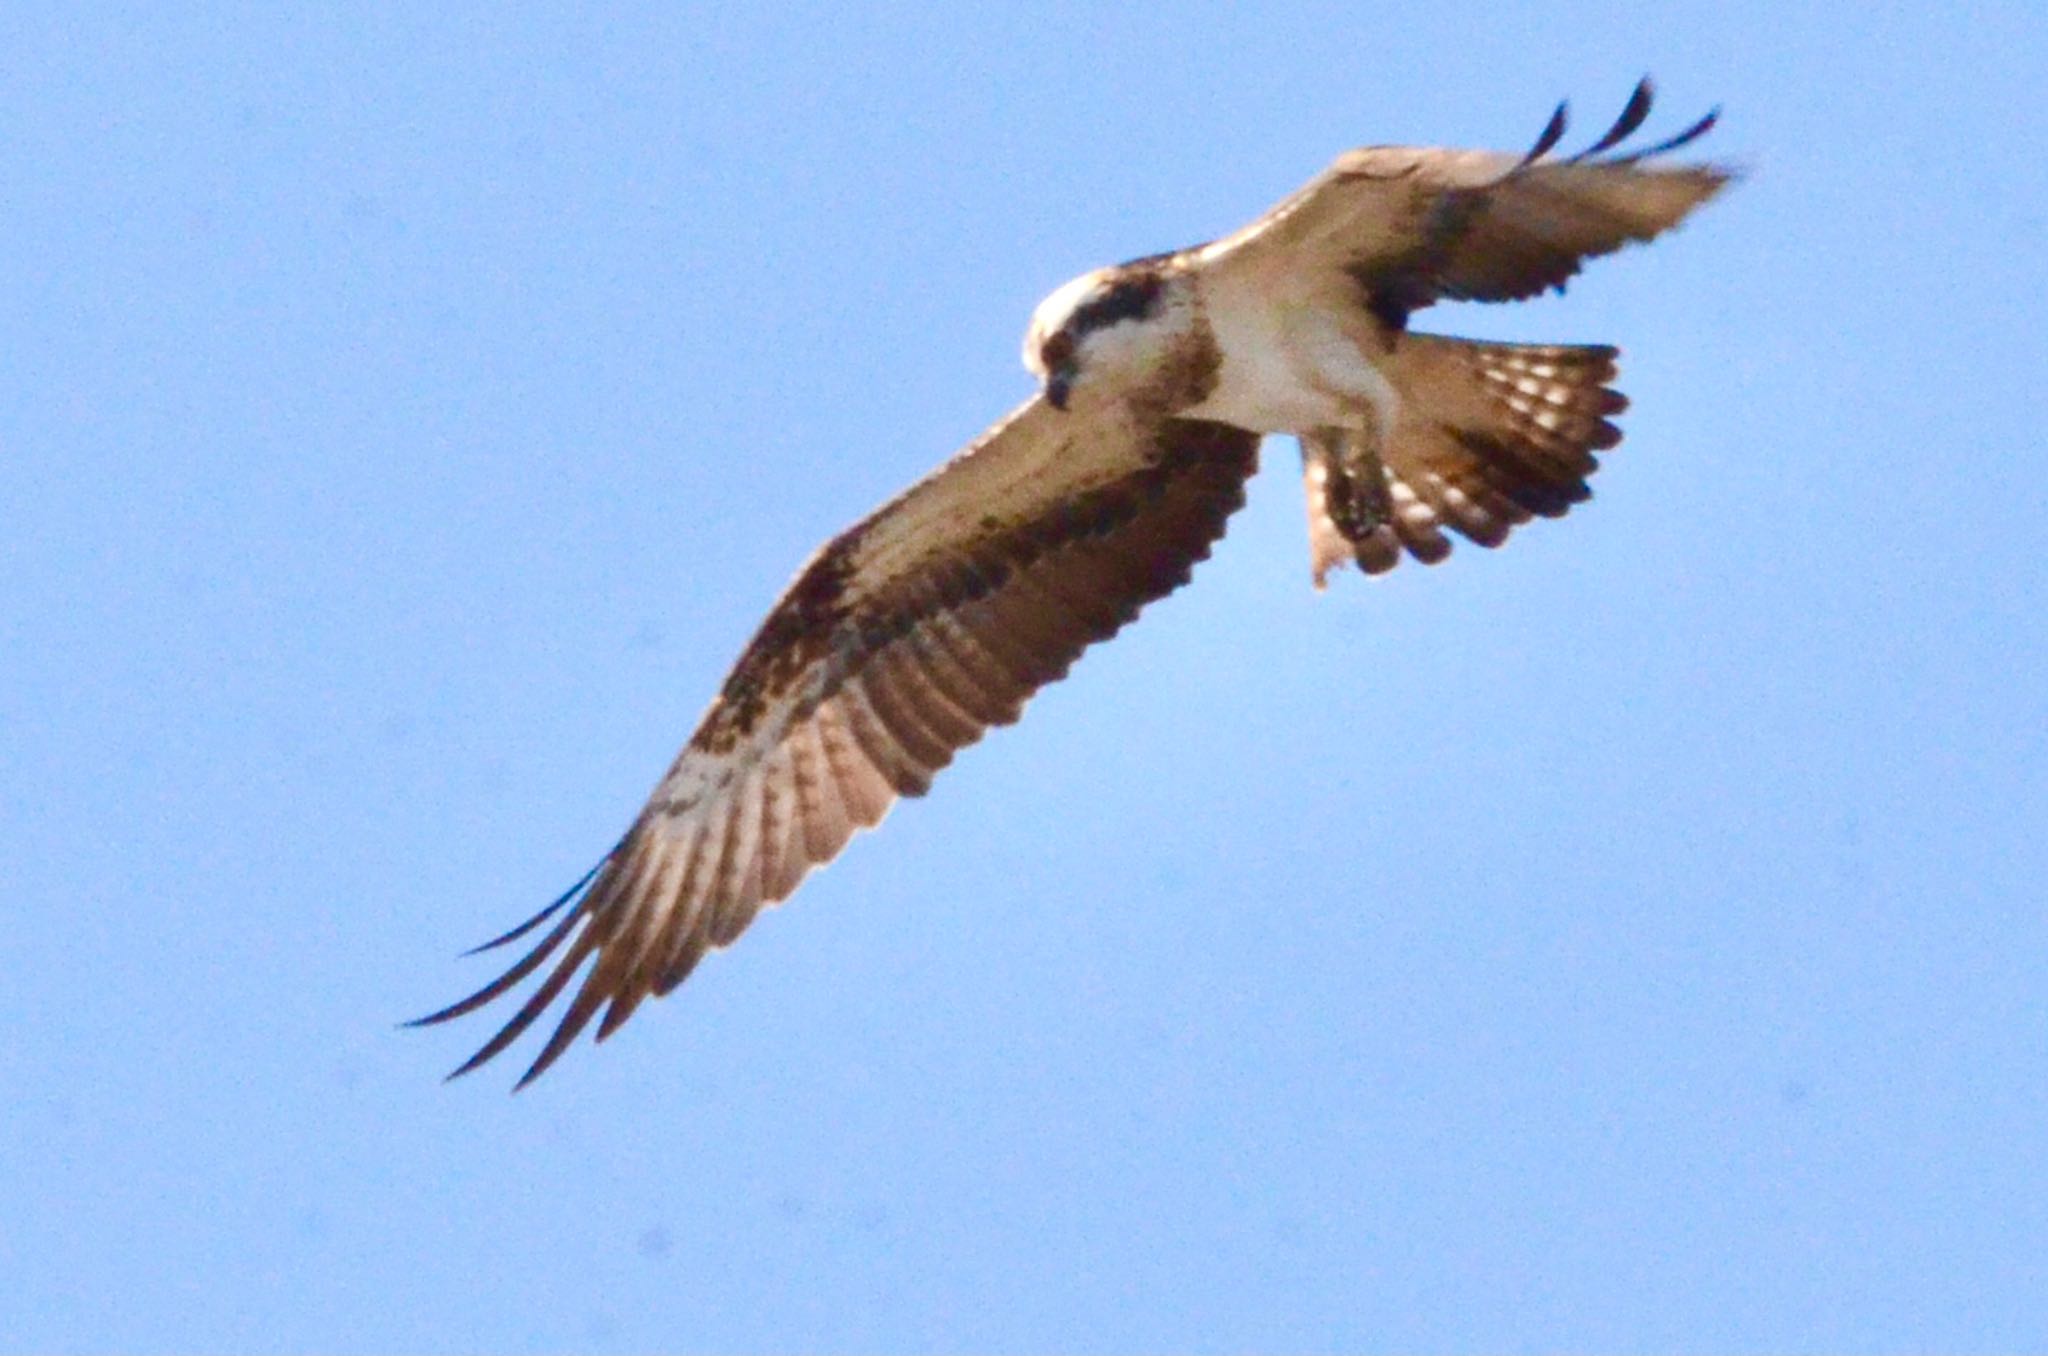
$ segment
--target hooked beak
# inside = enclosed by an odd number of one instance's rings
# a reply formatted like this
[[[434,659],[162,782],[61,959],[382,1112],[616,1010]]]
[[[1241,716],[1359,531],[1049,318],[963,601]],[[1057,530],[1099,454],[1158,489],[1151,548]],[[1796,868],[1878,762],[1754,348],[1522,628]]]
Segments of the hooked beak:
[[[1068,364],[1057,368],[1047,375],[1044,390],[1047,401],[1057,410],[1064,412],[1067,408],[1076,373],[1072,365]]]

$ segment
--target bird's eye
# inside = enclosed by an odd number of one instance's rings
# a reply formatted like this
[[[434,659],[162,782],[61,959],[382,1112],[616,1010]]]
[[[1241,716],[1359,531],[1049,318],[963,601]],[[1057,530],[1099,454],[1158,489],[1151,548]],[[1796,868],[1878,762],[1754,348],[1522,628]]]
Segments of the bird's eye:
[[[1072,338],[1062,330],[1047,338],[1041,346],[1040,357],[1043,368],[1050,373],[1068,364],[1074,356],[1074,344]]]

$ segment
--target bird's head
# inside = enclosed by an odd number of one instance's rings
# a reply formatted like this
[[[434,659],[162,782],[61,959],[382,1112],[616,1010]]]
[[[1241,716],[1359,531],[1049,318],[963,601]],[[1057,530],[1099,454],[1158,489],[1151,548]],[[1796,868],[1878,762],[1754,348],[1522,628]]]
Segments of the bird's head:
[[[1174,335],[1175,296],[1179,280],[1162,269],[1154,259],[1090,271],[1055,290],[1035,309],[1024,341],[1023,363],[1041,382],[1047,402],[1063,411],[1095,390],[1129,391],[1140,385]]]

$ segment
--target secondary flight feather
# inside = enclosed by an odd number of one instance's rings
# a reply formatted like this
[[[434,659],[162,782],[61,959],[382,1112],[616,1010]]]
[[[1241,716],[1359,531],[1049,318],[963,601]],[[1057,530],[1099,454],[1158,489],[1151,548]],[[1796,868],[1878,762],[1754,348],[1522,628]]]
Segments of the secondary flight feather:
[[[1017,718],[1032,694],[1190,575],[1241,504],[1263,434],[1292,433],[1301,443],[1314,583],[1347,560],[1377,574],[1407,556],[1433,564],[1451,551],[1447,532],[1493,547],[1533,517],[1557,517],[1586,498],[1598,451],[1617,444],[1614,347],[1473,342],[1411,330],[1410,316],[1440,300],[1513,301],[1563,287],[1585,261],[1669,230],[1731,179],[1727,168],[1659,160],[1709,131],[1714,114],[1643,150],[1622,149],[1652,110],[1646,79],[1604,136],[1568,159],[1553,156],[1567,128],[1562,104],[1526,154],[1383,146],[1355,150],[1243,230],[1210,243],[1093,271],[1054,291],[1031,316],[1023,357],[1040,390],[929,476],[819,549],[775,606],[624,838],[575,888],[480,951],[539,935],[504,975],[418,1024],[440,1023],[488,1005],[538,973],[541,981],[457,1076],[499,1055],[575,985],[565,1010],[519,1086],[544,1072],[594,1019],[602,1041],[651,996],[665,995],[903,796],[921,796],[957,750]]]

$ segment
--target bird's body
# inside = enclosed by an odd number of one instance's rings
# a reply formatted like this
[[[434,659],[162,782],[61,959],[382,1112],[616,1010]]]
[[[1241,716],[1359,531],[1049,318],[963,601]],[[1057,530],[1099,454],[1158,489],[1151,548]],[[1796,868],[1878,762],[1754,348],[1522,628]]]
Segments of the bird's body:
[[[920,795],[955,751],[1017,717],[1031,694],[1189,575],[1241,503],[1262,434],[1291,433],[1301,439],[1314,582],[1347,559],[1376,574],[1407,554],[1431,563],[1449,552],[1445,528],[1491,547],[1533,516],[1557,517],[1585,498],[1596,451],[1619,441],[1612,347],[1481,343],[1411,331],[1409,315],[1439,299],[1514,300],[1562,286],[1584,259],[1657,235],[1723,186],[1726,170],[1642,163],[1705,132],[1713,117],[1648,151],[1598,158],[1634,131],[1650,108],[1646,81],[1607,135],[1577,158],[1546,160],[1563,128],[1562,108],[1528,155],[1381,147],[1355,151],[1250,226],[1216,242],[1088,273],[1053,292],[1031,317],[1023,357],[1042,389],[947,464],[818,551],[777,604],[626,837],[575,890],[489,947],[512,941],[566,910],[521,962],[480,992],[422,1021],[441,1022],[491,1001],[552,960],[541,986],[459,1074],[496,1055],[596,959],[524,1082],[539,1074],[602,1009],[601,1040],[649,996],[667,992],[904,795]]]
[[[1188,276],[1200,282],[1202,312],[1221,358],[1216,387],[1195,405],[1181,412],[1183,417],[1209,419],[1271,434],[1340,426],[1387,427],[1398,414],[1400,397],[1383,370],[1392,352],[1392,334],[1364,308],[1302,286],[1299,278],[1269,279],[1248,271],[1216,270],[1207,274],[1191,270]]]

